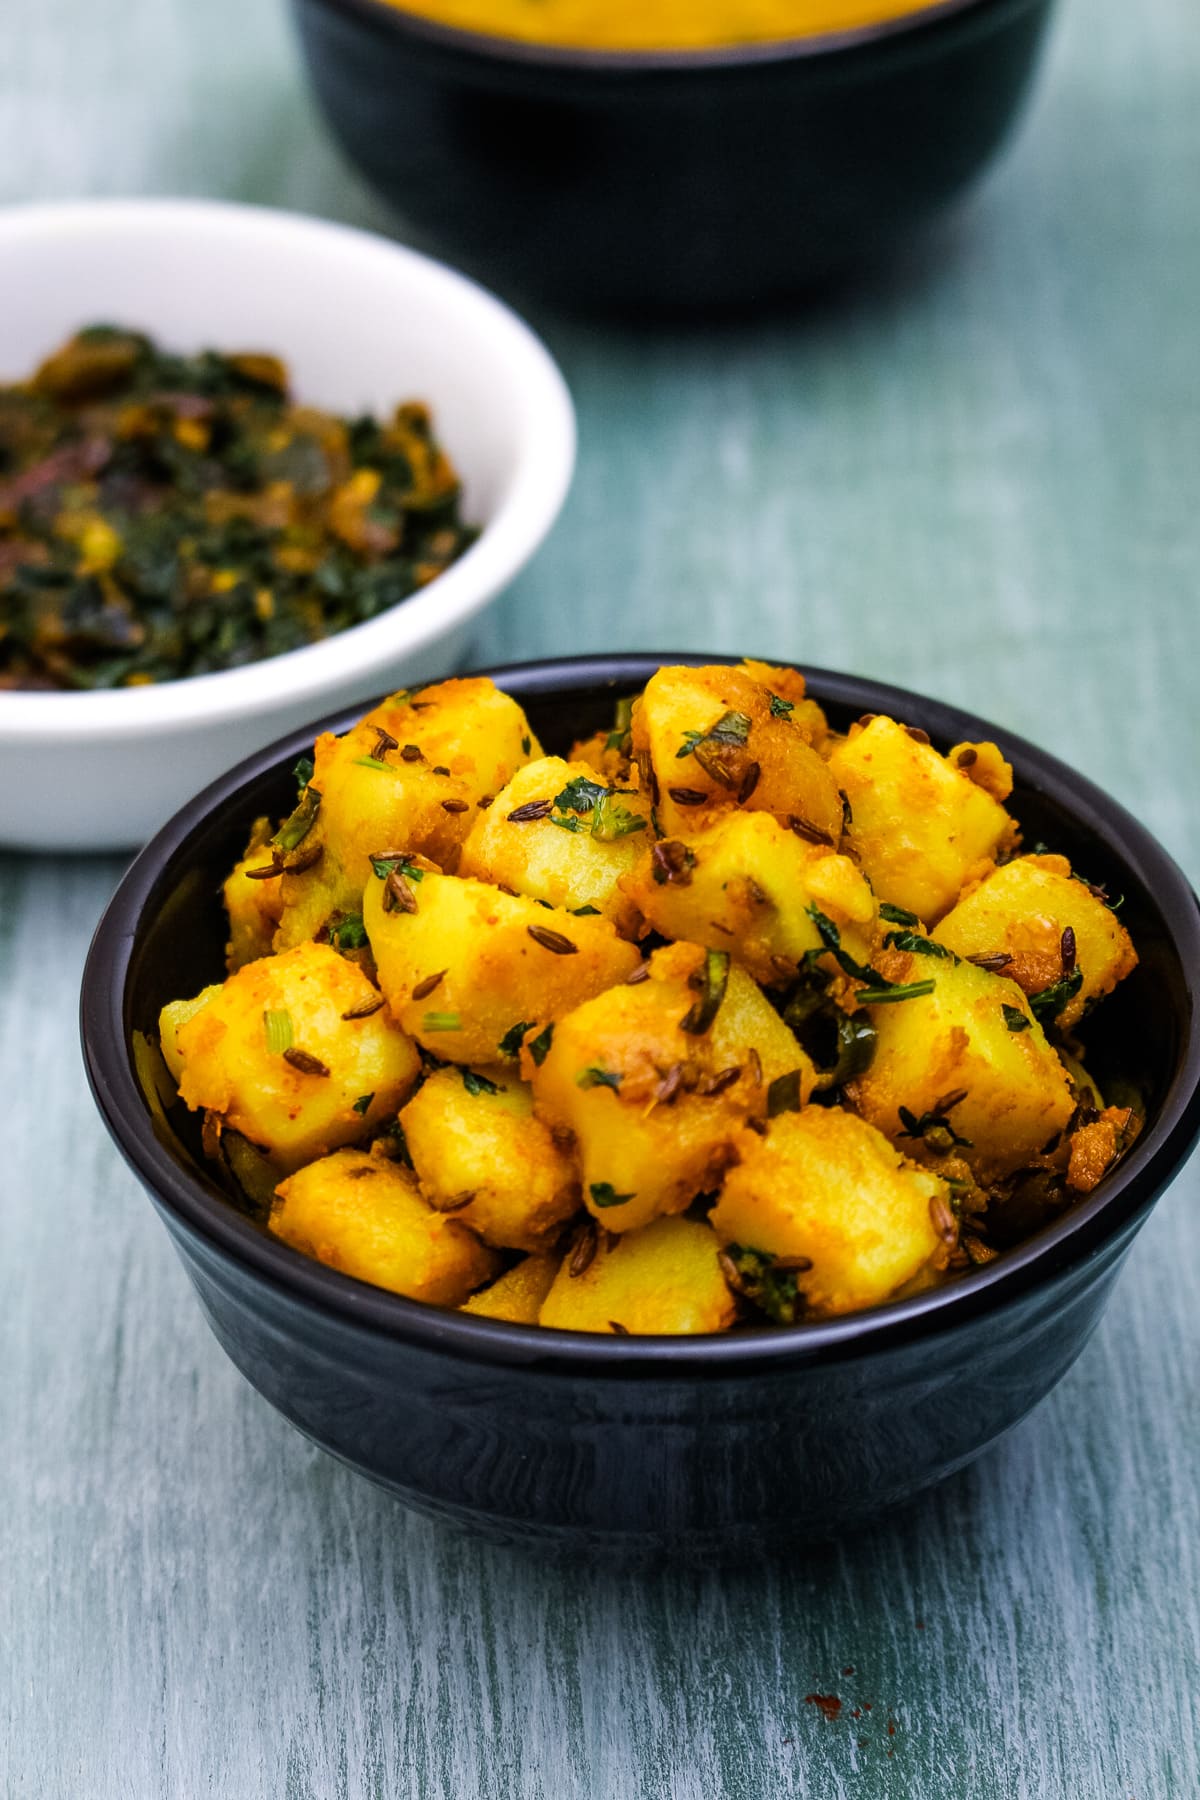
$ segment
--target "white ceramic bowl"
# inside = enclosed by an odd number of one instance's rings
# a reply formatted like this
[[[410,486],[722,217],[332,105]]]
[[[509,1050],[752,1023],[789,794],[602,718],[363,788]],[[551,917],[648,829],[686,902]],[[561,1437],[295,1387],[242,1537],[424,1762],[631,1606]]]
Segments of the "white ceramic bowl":
[[[33,849],[124,849],[142,841],[197,789],[241,757],[320,713],[447,670],[462,656],[475,615],[508,583],[541,543],[565,499],[574,463],[574,415],[565,383],[543,345],[513,313],[473,283],[409,249],[346,227],[270,210],[199,201],[132,200],[38,205],[0,210],[0,381],[20,379],[49,351],[84,323],[106,321],[141,328],[174,349],[263,349],[284,357],[301,400],[346,414],[386,411],[408,397],[429,402],[440,439],[464,478],[463,516],[484,528],[477,542],[436,581],[387,613],[317,644],[238,669],[144,688],[82,693],[0,692],[0,845]]]

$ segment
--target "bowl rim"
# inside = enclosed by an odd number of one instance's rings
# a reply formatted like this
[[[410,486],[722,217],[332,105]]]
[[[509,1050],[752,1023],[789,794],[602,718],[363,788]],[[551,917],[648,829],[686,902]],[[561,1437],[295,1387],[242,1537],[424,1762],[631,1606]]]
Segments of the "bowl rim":
[[[521,393],[525,416],[520,449],[507,478],[507,490],[476,540],[441,576],[379,616],[314,643],[240,667],[129,689],[76,692],[9,691],[0,696],[0,744],[32,749],[43,743],[117,742],[206,726],[310,698],[315,708],[349,684],[369,682],[375,669],[426,648],[468,622],[518,574],[545,539],[566,500],[574,470],[577,440],[574,408],[565,380],[545,344],[513,310],[489,291],[448,265],[375,232],[282,209],[189,197],[33,202],[0,207],[0,258],[7,266],[24,245],[66,238],[100,246],[120,233],[156,234],[169,226],[209,235],[235,257],[238,243],[249,238],[307,245],[316,256],[390,266],[400,288],[432,292],[448,320],[463,319],[492,344],[490,355]],[[0,379],[21,379],[1,370]]]
[[[951,1329],[1079,1266],[1144,1212],[1182,1166],[1200,1130],[1200,901],[1172,857],[1121,804],[1048,752],[957,707],[874,680],[800,664],[814,697],[852,711],[886,711],[921,722],[937,742],[997,736],[1026,788],[1068,800],[1073,817],[1123,861],[1134,862],[1162,911],[1186,980],[1186,1026],[1176,1068],[1157,1115],[1111,1177],[1057,1220],[1001,1257],[946,1286],[835,1319],[710,1336],[611,1336],[516,1324],[434,1307],[382,1290],[316,1262],[262,1231],[233,1207],[220,1188],[188,1173],[159,1142],[133,1068],[124,1022],[127,977],[140,920],[156,891],[185,868],[189,842],[247,783],[296,758],[316,729],[345,728],[362,709],[345,709],[245,759],[189,802],[160,830],[129,868],[96,928],[82,981],[80,1023],[84,1060],[93,1095],[111,1136],[174,1231],[204,1242],[212,1255],[249,1269],[256,1281],[361,1330],[475,1361],[616,1378],[678,1371],[695,1377],[742,1374],[770,1366],[836,1360]],[[551,698],[607,685],[616,693],[641,684],[661,665],[735,664],[739,656],[668,652],[555,658],[481,669],[518,700]]]
[[[401,0],[292,0],[296,8],[306,3],[348,16],[393,35],[456,51],[463,51],[500,64],[530,65],[551,70],[604,73],[647,74],[694,70],[735,70],[793,61],[809,61],[863,48],[956,20],[963,15],[1048,4],[1048,0],[922,0],[910,13],[846,28],[782,38],[687,49],[589,49],[516,38],[444,23],[416,12]]]

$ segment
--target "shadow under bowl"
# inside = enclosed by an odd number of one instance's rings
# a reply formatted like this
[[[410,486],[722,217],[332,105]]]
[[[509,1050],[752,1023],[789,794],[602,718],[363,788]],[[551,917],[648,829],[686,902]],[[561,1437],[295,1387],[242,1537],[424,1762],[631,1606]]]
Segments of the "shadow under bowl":
[[[708,1562],[750,1558],[846,1530],[918,1493],[967,1463],[1041,1401],[1073,1362],[1095,1327],[1133,1237],[1200,1132],[1200,1042],[1195,1015],[1200,966],[1200,908],[1182,872],[1137,821],[1085,779],[1040,750],[965,713],[875,682],[811,670],[809,688],[839,726],[865,711],[887,712],[928,731],[935,745],[996,737],[1015,767],[1014,809],[1030,842],[1043,839],[1125,900],[1122,913],[1139,951],[1140,966],[1088,1024],[1089,1065],[1099,1077],[1135,1073],[1148,1098],[1148,1126],[1120,1166],[1090,1197],[993,1263],[923,1295],[827,1322],[708,1338],[619,1338],[520,1327],[422,1305],[356,1281],[292,1251],[237,1208],[203,1161],[195,1121],[178,1106],[156,1116],[138,1080],[132,1034],[154,1030],[160,1005],[222,977],[225,930],[218,889],[257,815],[286,813],[294,796],[293,762],[312,742],[310,729],[243,763],[184,808],[133,863],[96,932],[83,981],[82,1034],[89,1079],[106,1124],[163,1218],[216,1336],[245,1377],[303,1433],[417,1509],[506,1541],[639,1563],[675,1555]],[[614,697],[637,691],[660,664],[713,658],[641,655],[568,659],[493,671],[499,685],[520,700],[550,753],[611,720]]]
[[[811,288],[882,252],[961,193],[990,161],[1017,117],[1038,57],[1052,0],[945,0],[906,17],[843,34],[694,52],[584,52],[532,45],[438,26],[379,0],[291,0],[316,98],[339,140],[363,173],[406,217],[465,265],[504,285],[594,309],[690,311],[759,304]]]

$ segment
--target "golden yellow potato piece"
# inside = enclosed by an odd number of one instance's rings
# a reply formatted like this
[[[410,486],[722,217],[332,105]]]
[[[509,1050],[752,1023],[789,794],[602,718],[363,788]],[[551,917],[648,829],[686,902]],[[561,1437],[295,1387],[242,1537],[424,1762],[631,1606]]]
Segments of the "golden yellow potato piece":
[[[465,1069],[450,1067],[434,1071],[404,1108],[400,1122],[423,1195],[438,1211],[449,1212],[492,1245],[534,1251],[546,1248],[580,1204],[578,1180],[571,1160],[556,1146],[547,1126],[533,1116],[532,1092],[511,1068]]]
[[[729,965],[723,997],[706,1029],[697,1014],[706,993],[689,982],[704,976],[713,955],[694,945],[674,944],[653,954],[646,980],[610,989],[559,1019],[540,1067],[527,1047],[521,1059],[533,1083],[535,1112],[553,1128],[574,1134],[581,1164],[584,1202],[606,1228],[617,1233],[636,1229],[658,1216],[684,1211],[697,1194],[715,1189],[733,1154],[733,1143],[747,1118],[765,1112],[769,1083],[794,1072],[801,1097],[807,1098],[816,1075],[810,1060],[751,978],[735,965]]]
[[[289,1171],[337,1147],[362,1140],[395,1114],[418,1077],[420,1064],[415,1046],[398,1028],[364,973],[326,945],[307,944],[282,954],[255,960],[233,975],[182,1024],[170,1007],[159,1020],[168,1066],[181,1065],[180,1095],[191,1109],[205,1109],[268,1153],[280,1170]]]
[[[967,879],[1013,835],[1013,822],[998,801],[924,741],[911,736],[905,727],[879,714],[866,725],[857,725],[833,749],[827,766],[852,807],[846,835],[880,901],[915,913],[928,924],[952,906]]]
[[[519,1324],[537,1325],[541,1307],[555,1278],[561,1260],[555,1255],[531,1255],[524,1258],[489,1286],[472,1296],[461,1309],[466,1312]]]
[[[473,1290],[496,1273],[500,1259],[460,1223],[431,1209],[421,1197],[413,1173],[400,1165],[362,1151],[342,1150],[300,1169],[280,1185],[270,1219],[270,1231],[294,1248],[349,1275],[407,1297],[447,1307],[459,1307]]]
[[[639,960],[638,951],[620,938],[606,917],[578,917],[468,879],[412,870],[400,884],[371,877],[363,899],[363,914],[383,990],[403,1028],[442,1059],[483,1065],[495,1061],[518,1024],[545,1023],[627,976]]]
[[[836,846],[841,833],[843,809],[836,782],[801,724],[793,722],[795,703],[768,690],[743,669],[713,666],[704,668],[668,667],[657,671],[634,706],[632,728],[634,754],[651,765],[657,784],[656,806],[663,832],[674,836],[701,829],[734,805],[796,818]]]
[[[164,1060],[177,1088],[182,1078],[184,1063],[178,1040],[179,1029],[222,991],[222,983],[208,985],[194,998],[171,1002],[162,1008],[159,1017],[160,1046]]]
[[[254,959],[271,954],[283,904],[281,874],[257,880],[250,872],[272,868],[275,858],[270,845],[271,828],[268,820],[260,819],[254,826],[247,849],[223,885],[223,896],[230,927],[230,937],[226,950],[227,970],[232,973]]]
[[[526,765],[498,795],[493,806],[477,815],[461,854],[459,873],[527,895],[568,911],[589,907],[609,917],[624,936],[635,937],[642,922],[636,908],[617,886],[618,878],[632,869],[647,842],[653,839],[649,801],[631,787],[600,782],[587,763],[548,757]]]
[[[321,855],[315,865],[284,877],[282,917],[275,948],[310,939],[333,913],[358,911],[372,855],[404,850],[452,870],[482,801],[498,793],[527,759],[541,754],[520,706],[485,678],[459,678],[385,700],[341,739],[325,733],[315,744],[313,786],[321,795],[318,817],[299,848],[298,861],[319,848]]]
[[[540,1325],[562,1329],[635,1335],[695,1335],[729,1330],[737,1308],[717,1261],[719,1242],[708,1224],[680,1218],[662,1218],[609,1243],[602,1232],[594,1254],[579,1275],[570,1270],[584,1260],[577,1248],[566,1255],[540,1311]]]
[[[1073,995],[1062,989],[1063,1003],[1053,1013],[1059,1025],[1070,1029],[1090,1002],[1105,996],[1136,966],[1137,957],[1129,937],[1115,913],[1081,881],[1072,878],[1068,859],[1055,855],[1022,856],[991,872],[956,904],[935,929],[932,937],[962,957],[1004,954],[1011,959],[1002,972],[1030,995],[1040,994],[1064,979],[1063,936],[1068,929],[1074,934],[1074,949],[1066,957],[1080,978]]]
[[[821,948],[821,938],[809,911],[814,905],[838,925],[844,948],[862,962],[871,954],[877,907],[868,883],[851,859],[802,839],[769,814],[735,810],[719,816],[707,828],[645,849],[634,871],[620,880],[624,893],[655,930],[667,937],[727,949],[760,982],[771,984],[792,973],[807,950]]]
[[[902,1107],[918,1122],[946,1118],[955,1135],[970,1141],[960,1151],[983,1182],[1011,1173],[1040,1152],[1066,1125],[1075,1109],[1066,1074],[1017,984],[967,962],[888,951],[876,963],[891,981],[935,980],[932,994],[869,1008],[878,1038],[871,1067],[847,1091],[859,1111],[894,1141],[908,1129],[898,1110]],[[943,1102],[953,1095],[962,1096],[950,1107]]]
[[[812,1106],[773,1119],[764,1138],[746,1131],[739,1141],[740,1163],[730,1171],[710,1221],[722,1242],[800,1264],[789,1272],[810,1316],[846,1313],[883,1301],[946,1253],[946,1185],[929,1171],[907,1161],[869,1123],[837,1107]]]

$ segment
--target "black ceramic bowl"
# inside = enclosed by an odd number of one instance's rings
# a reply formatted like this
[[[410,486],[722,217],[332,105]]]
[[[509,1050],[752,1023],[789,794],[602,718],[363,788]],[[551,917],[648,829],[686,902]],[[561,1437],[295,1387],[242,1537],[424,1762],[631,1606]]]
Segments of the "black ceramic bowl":
[[[997,736],[1016,771],[1014,807],[1030,841],[1043,838],[1126,899],[1123,913],[1140,953],[1140,968],[1096,1014],[1088,1051],[1096,1073],[1134,1067],[1149,1091],[1149,1125],[1116,1172],[1073,1210],[999,1260],[939,1290],[830,1322],[696,1339],[593,1336],[505,1324],[407,1301],[304,1258],[242,1215],[203,1165],[194,1124],[178,1106],[156,1123],[135,1071],[130,1034],[154,1029],[160,1005],[220,977],[225,931],[217,894],[255,816],[286,811],[295,795],[291,768],[314,734],[300,733],[242,764],[178,813],[134,862],[98,928],[83,980],[82,1029],[88,1073],[107,1125],[164,1219],[217,1337],[246,1377],[302,1431],[413,1506],[500,1538],[641,1559],[663,1553],[740,1558],[847,1528],[957,1470],[1032,1408],[1071,1365],[1096,1323],[1133,1237],[1200,1131],[1200,910],[1179,869],[1133,818],[1084,779],[1042,752],[966,714],[877,683],[813,671],[809,688],[839,724],[870,709],[923,726],[937,744]],[[551,751],[610,721],[614,696],[637,691],[661,662],[703,658],[628,656],[531,664],[495,672]]]
[[[798,291],[878,252],[960,192],[982,170],[1015,119],[1038,54],[1051,0],[942,0],[911,16],[849,33],[701,52],[593,53],[540,47],[436,26],[378,0],[293,0],[300,37],[320,104],[351,157],[382,192],[453,255],[489,279],[595,307],[703,308],[761,301]]]

